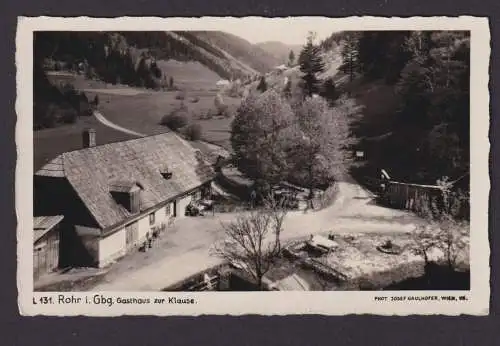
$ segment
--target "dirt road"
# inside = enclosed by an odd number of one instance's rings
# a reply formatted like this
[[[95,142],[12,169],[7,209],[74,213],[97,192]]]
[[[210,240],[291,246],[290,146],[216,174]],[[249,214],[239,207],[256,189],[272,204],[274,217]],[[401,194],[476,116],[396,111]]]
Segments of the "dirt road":
[[[221,263],[220,259],[210,254],[210,249],[216,241],[223,236],[220,224],[232,220],[238,215],[231,213],[222,213],[211,216],[181,219],[176,221],[176,231],[163,237],[150,253],[135,253],[122,260],[114,266],[106,277],[104,282],[93,289],[97,291],[158,291],[187,277]],[[352,181],[339,182],[337,198],[330,207],[316,212],[292,212],[287,215],[282,236],[283,244],[291,240],[308,236],[312,234],[351,232],[365,233],[370,232],[406,232],[411,230],[419,219],[413,215],[405,212],[386,208],[375,205],[371,194]]]
[[[120,126],[112,122],[107,119],[98,111],[94,111],[93,113],[97,120],[103,124],[109,127],[122,132],[132,135],[140,137],[144,137],[147,135],[140,133],[136,132]]]

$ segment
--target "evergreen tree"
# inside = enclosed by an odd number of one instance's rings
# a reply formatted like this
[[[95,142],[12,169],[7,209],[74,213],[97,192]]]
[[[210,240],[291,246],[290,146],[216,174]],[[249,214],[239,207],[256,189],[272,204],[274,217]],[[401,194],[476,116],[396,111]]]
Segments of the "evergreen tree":
[[[158,66],[155,60],[151,64],[150,69],[153,75],[157,78],[161,78],[162,76],[162,71]]]
[[[290,52],[288,58],[288,64],[289,66],[293,66],[295,62],[295,54],[293,50],[290,50]]]
[[[268,88],[267,82],[266,81],[265,76],[262,75],[260,79],[260,81],[257,87],[257,90],[261,92],[265,92]]]
[[[320,92],[320,95],[326,99],[329,103],[331,105],[334,103],[337,98],[337,92],[336,88],[335,83],[332,78],[327,78],[329,79],[326,79],[322,86],[322,88]]]
[[[342,58],[342,64],[339,68],[342,72],[347,73],[349,76],[350,81],[353,81],[356,72],[359,72],[360,68],[359,64],[358,39],[358,35],[353,32],[346,35],[342,48],[341,54]]]
[[[145,75],[147,74],[147,70],[145,58],[144,56],[141,56],[137,68],[137,78],[136,82],[138,86],[142,87],[145,86]]]
[[[409,148],[414,147],[419,147],[420,156],[416,157],[414,151],[407,152],[402,150],[399,154],[412,160],[418,171],[425,171],[429,179],[445,174],[450,176],[459,175],[468,170],[469,162],[470,129],[469,124],[469,81],[470,75],[469,46],[470,40],[457,32],[414,32],[406,42],[406,48],[411,54],[412,58],[402,72],[397,88],[401,101],[396,124],[400,137],[405,130],[420,133],[419,142],[408,143]]]
[[[300,69],[303,74],[301,86],[305,95],[310,97],[314,94],[318,94],[320,90],[320,86],[321,82],[318,78],[318,74],[324,71],[324,63],[321,56],[321,51],[320,47],[314,44],[314,35],[311,33],[308,38],[306,43],[301,52],[299,58]]]
[[[400,73],[410,59],[410,55],[405,48],[405,43],[411,32],[399,31],[366,31],[361,34],[358,44],[358,57],[360,69],[364,76],[372,79],[383,78],[389,83],[393,83],[397,81]]]
[[[290,98],[292,94],[292,83],[291,79],[287,79],[285,86],[283,90],[285,97]]]

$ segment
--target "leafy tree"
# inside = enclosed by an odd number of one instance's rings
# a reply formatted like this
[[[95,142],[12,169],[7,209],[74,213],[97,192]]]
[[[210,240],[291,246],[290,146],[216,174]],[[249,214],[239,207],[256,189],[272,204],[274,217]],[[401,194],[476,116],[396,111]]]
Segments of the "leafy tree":
[[[308,38],[306,43],[301,52],[299,58],[300,70],[303,74],[302,79],[302,88],[305,96],[311,97],[314,94],[319,94],[321,82],[318,77],[318,74],[324,71],[325,66],[321,56],[321,47],[314,45],[314,35],[311,33]]]
[[[320,97],[306,99],[296,110],[296,114],[298,125],[293,148],[291,152],[292,169],[291,170],[293,179],[300,182],[304,186],[309,187],[311,199],[314,188],[327,184],[335,179],[339,179],[347,172],[352,160],[352,152],[351,147],[355,142],[351,135],[350,125],[359,109],[352,100],[344,99],[340,100],[334,109],[330,107],[327,101]]]
[[[293,50],[290,50],[290,52],[288,58],[288,64],[289,66],[293,66],[295,62],[295,54]]]
[[[262,75],[260,78],[259,85],[258,83],[257,90],[261,92],[265,92],[268,88],[268,86],[266,81],[265,76]]]
[[[287,151],[291,144],[290,142],[294,117],[291,107],[279,93],[273,90],[269,90],[265,93],[256,95],[249,95],[241,104],[232,123],[231,141],[236,163],[240,170],[248,176],[258,182],[265,182],[272,184],[279,182],[287,175]]]

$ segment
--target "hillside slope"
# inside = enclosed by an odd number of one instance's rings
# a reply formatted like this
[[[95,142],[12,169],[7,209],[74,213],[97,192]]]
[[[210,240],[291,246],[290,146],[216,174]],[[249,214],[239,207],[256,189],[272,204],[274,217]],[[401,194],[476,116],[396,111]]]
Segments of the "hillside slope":
[[[357,32],[354,45],[349,48],[354,57],[355,71],[353,81],[342,69],[342,58],[335,72],[337,89],[356,99],[363,106],[363,115],[356,124],[355,133],[361,140],[361,148],[365,153],[367,168],[386,168],[395,179],[419,183],[432,184],[445,175],[453,179],[467,174],[469,167],[469,105],[470,37],[467,32],[438,31],[428,32],[395,32]],[[321,45],[326,54],[341,55],[346,36],[342,33],[335,33]]]
[[[146,59],[147,68],[156,60],[197,61],[225,79],[233,79],[251,77],[268,71],[277,64],[278,60],[263,50],[236,36],[221,32],[185,31],[157,31],[137,32],[127,31],[125,32],[47,32],[37,33],[37,42],[36,51],[39,61],[49,59],[60,63],[62,68],[75,69],[76,64],[86,62],[94,70],[98,78],[104,78],[114,83],[118,74],[128,74],[124,76],[120,75],[117,82],[121,82],[139,69],[142,59]],[[155,70],[152,77],[161,79],[162,73]],[[150,82],[151,85],[159,83]],[[122,72],[127,69],[127,73]]]
[[[297,58],[302,48],[302,45],[289,45],[281,42],[275,41],[268,41],[266,42],[261,42],[254,45],[259,47],[273,56],[279,61],[279,64],[282,64],[288,61],[290,51],[293,51]]]
[[[239,37],[225,32],[217,31],[192,31],[191,34],[217,47],[242,63],[261,73],[267,72],[275,66],[282,63],[279,59],[262,48],[258,45],[255,45]]]

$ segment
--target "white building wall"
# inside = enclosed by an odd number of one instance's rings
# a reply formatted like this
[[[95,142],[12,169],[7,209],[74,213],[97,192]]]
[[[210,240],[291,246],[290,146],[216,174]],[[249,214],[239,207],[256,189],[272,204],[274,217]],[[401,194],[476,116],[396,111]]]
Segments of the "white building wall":
[[[102,267],[125,254],[126,248],[126,232],[124,227],[118,231],[106,237],[99,240],[99,267]]]
[[[187,206],[188,206],[192,199],[192,196],[190,195],[186,195],[186,196],[179,198],[178,198],[176,203],[177,205],[177,213],[176,217],[178,218],[182,218],[185,217],[185,211]]]
[[[98,257],[99,267],[103,267],[126,253],[126,231],[124,226],[122,229],[104,238],[98,240]],[[141,219],[137,220],[138,225],[137,244],[142,243],[146,238],[147,233],[151,231],[153,227],[159,226],[163,223],[168,224],[170,217],[174,215],[174,203],[170,202],[170,214],[166,214],[166,205],[154,211],[155,217],[154,223],[150,225],[150,214],[146,214]],[[185,217],[185,210],[187,206],[191,201],[193,199],[192,194],[190,194],[177,199],[176,205],[177,207],[177,218]]]
[[[150,230],[149,220],[149,216],[147,214],[146,217],[144,217],[138,220],[138,241],[144,241],[146,237],[146,235]]]

